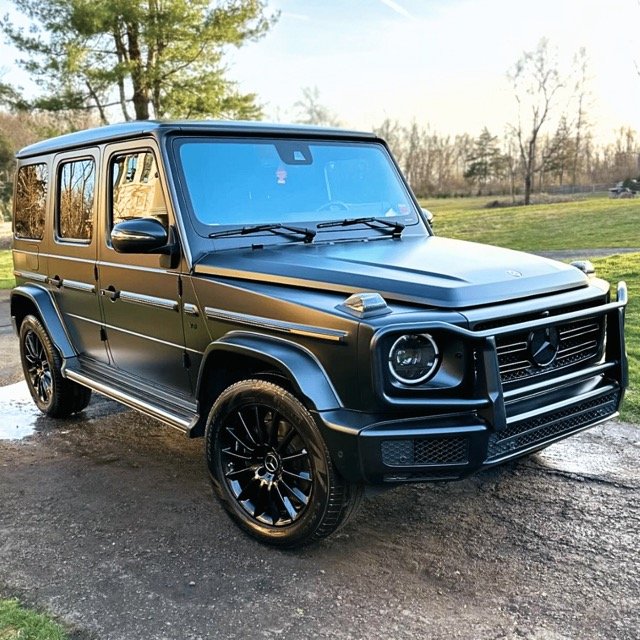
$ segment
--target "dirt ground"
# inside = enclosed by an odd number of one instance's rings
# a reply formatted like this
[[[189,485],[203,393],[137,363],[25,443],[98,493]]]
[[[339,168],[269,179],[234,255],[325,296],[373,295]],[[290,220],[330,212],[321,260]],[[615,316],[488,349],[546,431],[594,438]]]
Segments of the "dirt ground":
[[[96,395],[86,412],[68,421],[54,421],[37,415],[19,373],[16,341],[8,329],[6,294],[0,297],[0,388],[0,478],[0,594],[22,597],[27,603],[49,611],[74,628],[77,640],[184,640],[230,638],[432,639],[483,638],[516,640],[637,639],[640,626],[640,555],[637,548],[640,523],[640,433],[634,425],[611,422],[551,447],[537,455],[458,483],[407,486],[370,497],[346,529],[319,545],[296,552],[277,551],[253,541],[238,530],[214,500],[204,467],[201,440],[188,441],[181,434]]]

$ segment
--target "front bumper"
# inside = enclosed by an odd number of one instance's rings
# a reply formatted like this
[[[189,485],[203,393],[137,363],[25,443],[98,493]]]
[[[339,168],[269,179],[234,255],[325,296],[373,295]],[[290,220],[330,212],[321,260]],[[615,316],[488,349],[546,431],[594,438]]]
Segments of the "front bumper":
[[[541,326],[539,320],[486,332],[468,332],[482,356],[475,406],[455,409],[455,414],[439,409],[436,415],[402,418],[383,419],[343,409],[316,414],[316,420],[324,435],[338,469],[348,480],[375,484],[460,479],[477,471],[529,453],[616,416],[628,382],[628,367],[624,341],[624,311],[627,300],[626,288],[622,282],[618,287],[618,302],[557,317],[552,321],[560,322],[596,313],[606,317],[606,346],[602,360],[545,381],[504,391],[501,382],[494,334]]]

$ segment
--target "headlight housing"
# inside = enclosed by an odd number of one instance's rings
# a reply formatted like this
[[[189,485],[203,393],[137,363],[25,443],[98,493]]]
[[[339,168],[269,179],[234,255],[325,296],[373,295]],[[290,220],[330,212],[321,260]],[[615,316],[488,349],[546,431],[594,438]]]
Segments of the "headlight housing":
[[[431,335],[427,333],[417,333],[415,334],[405,334],[396,339],[389,351],[388,361],[389,369],[393,377],[402,384],[411,385],[416,385],[424,382],[434,375],[440,363],[440,354],[437,344]]]

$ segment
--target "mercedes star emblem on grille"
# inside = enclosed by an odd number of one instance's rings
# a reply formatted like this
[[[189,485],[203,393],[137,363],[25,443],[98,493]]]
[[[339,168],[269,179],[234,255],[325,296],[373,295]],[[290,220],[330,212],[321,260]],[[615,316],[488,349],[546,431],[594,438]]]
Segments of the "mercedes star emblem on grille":
[[[532,331],[528,338],[529,354],[533,363],[540,367],[545,367],[553,363],[558,353],[560,338],[558,330],[554,327],[547,327]]]

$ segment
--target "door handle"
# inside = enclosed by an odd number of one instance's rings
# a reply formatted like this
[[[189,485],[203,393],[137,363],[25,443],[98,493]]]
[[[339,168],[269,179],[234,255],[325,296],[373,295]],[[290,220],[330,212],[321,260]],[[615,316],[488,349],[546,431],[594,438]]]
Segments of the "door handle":
[[[48,280],[49,283],[57,288],[61,287],[63,283],[62,279],[56,275],[57,276],[51,277],[49,277]]]
[[[112,301],[114,301],[118,299],[120,295],[120,292],[116,290],[114,286],[110,286],[105,289],[101,289],[100,291],[101,295],[107,297]]]

